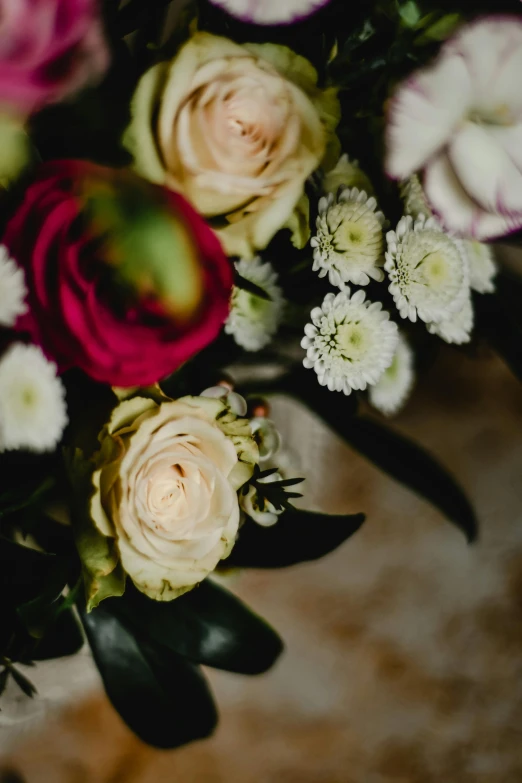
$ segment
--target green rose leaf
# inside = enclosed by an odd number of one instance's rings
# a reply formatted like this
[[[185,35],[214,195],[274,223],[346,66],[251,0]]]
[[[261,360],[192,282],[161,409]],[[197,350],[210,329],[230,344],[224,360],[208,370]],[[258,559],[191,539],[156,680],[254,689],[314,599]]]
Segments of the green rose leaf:
[[[105,605],[112,612],[134,626],[145,636],[163,645],[179,655],[198,663],[238,673],[253,675],[265,672],[273,665],[283,650],[283,643],[275,631],[236,597],[215,583],[207,579],[192,591],[171,602],[160,602],[151,600],[131,586],[127,588],[124,598],[112,600]]]
[[[73,489],[72,522],[76,544],[82,565],[87,610],[90,611],[106,599],[113,596],[121,596],[125,589],[125,574],[120,563],[114,540],[102,534],[97,527],[91,517],[89,507],[94,488],[92,483],[93,463],[85,459],[81,450],[66,452],[68,474]]]
[[[207,684],[199,668],[166,648],[152,644],[135,635],[117,618],[101,607],[90,613],[82,611],[82,621],[108,696],[118,713],[136,735],[147,744],[164,749],[172,749],[192,741],[206,737],[214,730],[217,720],[216,710]]]
[[[284,512],[273,527],[261,527],[251,520],[247,521],[240,531],[238,540],[226,563],[233,566],[255,568],[281,568],[320,558],[335,550],[359,529],[365,520],[364,514],[344,515],[331,515],[293,509]]]
[[[281,390],[299,399],[318,415],[351,446],[385,472],[433,504],[453,523],[464,532],[470,542],[477,537],[477,522],[474,510],[463,491],[448,472],[428,453],[415,443],[378,422],[355,416],[356,400],[354,393],[348,397],[328,390],[317,383],[317,378],[308,371],[299,369],[286,380]]]

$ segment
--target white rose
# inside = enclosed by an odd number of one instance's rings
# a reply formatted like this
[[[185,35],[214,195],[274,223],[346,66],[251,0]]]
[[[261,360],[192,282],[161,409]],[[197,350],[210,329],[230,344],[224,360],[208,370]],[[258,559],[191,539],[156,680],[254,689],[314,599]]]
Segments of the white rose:
[[[114,411],[110,422],[100,436],[101,446],[93,479],[95,491],[91,501],[91,516],[99,532],[113,540],[123,569],[142,592],[157,600],[170,600],[186,592],[203,580],[232,549],[238,529],[240,515],[237,491],[251,476],[257,457],[257,449],[247,420],[236,417],[222,400],[199,397],[185,397],[175,401],[156,402],[141,396],[120,403]]]
[[[144,177],[183,193],[201,214],[211,219],[228,254],[249,258],[267,245],[277,231],[290,222],[295,234],[307,238],[307,232],[292,217],[297,206],[302,211],[305,181],[322,161],[340,115],[335,88],[322,90],[317,87],[317,73],[310,63],[287,48],[271,44],[237,44],[227,39],[201,32],[191,38],[172,61],[159,63],[142,77],[133,100],[131,123],[123,141],[134,156],[136,169]]]

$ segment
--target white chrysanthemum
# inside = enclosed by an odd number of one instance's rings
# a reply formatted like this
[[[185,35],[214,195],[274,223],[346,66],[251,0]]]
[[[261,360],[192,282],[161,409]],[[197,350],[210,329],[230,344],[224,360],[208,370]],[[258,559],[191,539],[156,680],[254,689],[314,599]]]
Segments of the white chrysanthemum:
[[[57,444],[67,423],[67,418],[64,387],[56,374],[56,366],[45,358],[41,350],[37,346],[18,343],[11,346],[0,360],[0,450],[25,449],[39,452],[53,449]]]
[[[399,341],[391,365],[386,369],[377,383],[369,388],[369,399],[371,404],[384,414],[390,416],[396,414],[403,406],[411,391],[414,381],[413,353],[408,343],[402,334],[399,334]]]
[[[459,242],[446,235],[434,218],[425,219],[421,214],[414,223],[412,216],[407,215],[401,219],[395,231],[388,232],[385,268],[391,282],[389,287],[402,318],[408,318],[412,321],[416,321],[418,317],[426,322],[440,322],[459,310],[469,292],[469,275],[467,258]]]
[[[348,282],[360,285],[367,285],[371,278],[377,281],[383,281],[383,228],[385,221],[383,213],[376,210],[377,204],[376,200],[357,188],[349,188],[341,191],[337,199],[331,193],[319,200],[319,215],[317,219],[317,233],[311,240],[311,245],[314,249],[313,271],[318,271],[320,277],[328,276],[331,284],[339,287]]]
[[[468,259],[470,283],[471,288],[482,294],[487,293],[491,293],[496,289],[493,280],[497,272],[497,267],[495,262],[493,249],[488,245],[475,241],[463,241],[462,244]]]
[[[470,342],[474,319],[473,307],[470,294],[464,301],[460,310],[452,314],[446,319],[438,323],[427,324],[428,332],[438,335],[447,343],[462,344]]]
[[[11,327],[15,322],[18,316],[26,312],[27,307],[24,301],[27,293],[23,270],[10,258],[6,247],[0,244],[0,326],[7,327]]]
[[[400,186],[400,192],[404,202],[404,211],[406,215],[410,215],[415,219],[422,215],[426,218],[432,217],[433,213],[427,202],[423,188],[418,175],[414,174],[408,179],[402,182]]]
[[[305,336],[300,344],[308,352],[302,364],[307,368],[316,370],[320,385],[327,386],[330,390],[342,391],[348,396],[352,390],[364,390],[368,384],[375,384],[392,361],[398,339],[398,326],[389,320],[389,314],[382,310],[382,303],[365,301],[365,293],[360,290],[350,296],[350,290],[346,288],[336,295],[332,293],[327,294],[321,307],[314,308],[311,313],[312,323],[305,326]]]
[[[248,351],[258,351],[268,344],[279,328],[283,313],[284,301],[281,289],[277,283],[277,275],[269,262],[263,262],[257,257],[251,260],[241,260],[235,265],[239,275],[254,284],[265,292],[270,299],[265,299],[255,294],[235,286],[232,293],[230,313],[225,324],[225,331],[233,336],[237,344]]]
[[[360,168],[357,160],[351,160],[346,153],[341,155],[335,167],[325,174],[322,184],[322,188],[325,194],[331,193],[336,195],[340,187],[349,188],[356,187],[370,195],[373,195],[373,188],[370,180],[364,171]]]

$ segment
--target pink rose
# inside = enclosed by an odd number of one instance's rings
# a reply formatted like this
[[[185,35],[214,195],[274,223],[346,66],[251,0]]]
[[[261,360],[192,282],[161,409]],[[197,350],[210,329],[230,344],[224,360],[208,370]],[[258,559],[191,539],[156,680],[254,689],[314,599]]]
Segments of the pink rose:
[[[26,191],[22,202],[8,224],[2,242],[25,271],[28,312],[17,319],[15,329],[27,333],[62,370],[76,366],[98,381],[121,387],[150,385],[167,376],[216,338],[227,316],[233,280],[231,266],[214,233],[181,195],[150,184],[127,171],[112,170],[83,161],[67,160],[43,164],[37,169],[35,181]],[[97,202],[100,212],[92,208]]]
[[[37,110],[46,104],[58,101],[82,86],[91,78],[102,74],[107,67],[109,56],[102,32],[97,0],[0,0],[0,104],[27,114]]]

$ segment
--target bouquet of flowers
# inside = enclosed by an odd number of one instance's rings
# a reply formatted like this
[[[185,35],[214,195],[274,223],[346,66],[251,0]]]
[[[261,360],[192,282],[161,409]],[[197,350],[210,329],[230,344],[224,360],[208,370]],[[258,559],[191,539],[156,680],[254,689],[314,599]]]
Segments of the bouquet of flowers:
[[[522,230],[522,5],[511,0],[200,0],[0,0],[0,570],[1,576],[0,693],[11,678],[29,697],[35,694],[25,666],[75,653],[87,638],[111,702],[131,728],[147,743],[168,749],[209,734],[216,723],[216,709],[200,665],[246,674],[263,673],[278,659],[283,643],[273,629],[221,585],[230,569],[286,567],[324,556],[346,541],[365,521],[362,512],[334,516],[303,509],[300,477],[270,416],[270,394],[287,394],[312,410],[354,448],[436,506],[472,540],[478,531],[473,507],[452,477],[420,446],[401,437],[384,421],[405,406],[416,378],[446,343],[479,356],[489,343],[522,376],[520,304],[522,279],[496,262],[493,241]]]

